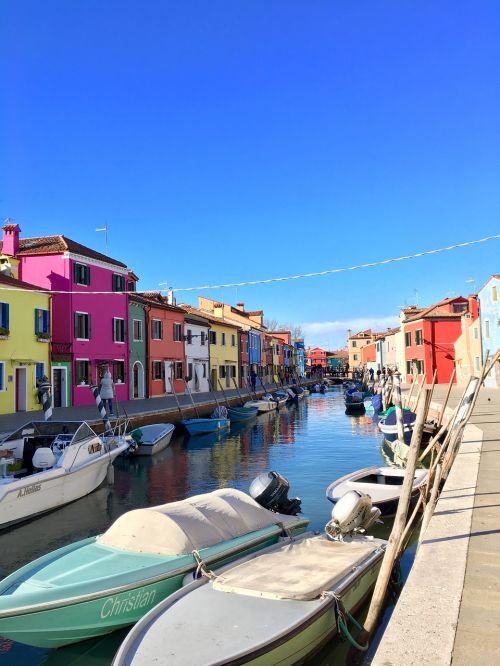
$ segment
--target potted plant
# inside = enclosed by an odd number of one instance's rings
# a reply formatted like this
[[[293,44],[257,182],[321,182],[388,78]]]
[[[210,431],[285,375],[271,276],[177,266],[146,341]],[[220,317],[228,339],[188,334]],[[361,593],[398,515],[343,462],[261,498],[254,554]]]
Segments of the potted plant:
[[[0,339],[6,339],[9,337],[10,331],[9,329],[4,327],[0,327]]]
[[[49,342],[50,340],[50,333],[44,332],[39,332],[37,335],[37,340],[43,342]]]

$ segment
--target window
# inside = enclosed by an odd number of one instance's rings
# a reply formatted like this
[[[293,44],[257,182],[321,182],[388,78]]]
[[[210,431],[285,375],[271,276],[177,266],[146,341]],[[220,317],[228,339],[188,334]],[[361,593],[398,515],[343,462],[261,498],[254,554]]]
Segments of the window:
[[[190,381],[193,377],[193,365],[192,363],[188,363],[188,377]]]
[[[484,323],[484,337],[488,339],[490,338],[490,324],[489,320],[485,320]]]
[[[5,389],[5,363],[2,361],[0,361],[0,391],[4,391]]]
[[[174,341],[182,341],[182,325],[178,323],[174,323],[173,327],[173,331]]]
[[[75,380],[78,385],[90,385],[90,364],[89,360],[75,360]]]
[[[415,331],[415,345],[422,345],[423,343],[423,338],[422,331],[423,330],[419,329]]]
[[[475,370],[478,371],[481,369],[480,364],[480,358],[481,357],[477,356],[475,358]]]
[[[201,331],[200,336],[200,344],[201,346],[205,346],[205,343],[206,335],[204,331]]]
[[[210,331],[209,334],[209,340],[210,344],[215,344],[217,343],[216,332],[214,331]]]
[[[136,341],[142,341],[143,339],[143,322],[140,320],[134,319],[133,322],[133,340]]]
[[[412,362],[408,360],[407,362],[406,360],[406,371],[408,375],[411,375],[412,373]]]
[[[2,329],[1,334],[7,334],[9,331],[9,304],[1,302],[0,305],[0,329]]]
[[[117,292],[124,292],[125,290],[125,280],[124,276],[120,275],[114,274],[112,276],[112,291]]]
[[[405,346],[407,347],[411,346],[411,332],[405,332]]]
[[[113,363],[113,381],[116,383],[125,383],[125,365],[124,361],[120,360],[115,360]]]
[[[416,373],[419,375],[423,375],[424,373],[424,361],[419,359],[416,359],[412,362],[414,362],[416,370]]]
[[[498,298],[497,295],[497,286],[492,286],[491,291],[491,300],[494,302],[496,302]]]
[[[235,365],[231,365],[230,368],[231,376],[232,378],[236,378],[236,367]]]
[[[45,373],[45,364],[42,362],[37,362],[35,365],[35,388],[38,380],[40,380],[44,377]]]
[[[163,339],[163,323],[162,321],[157,319],[153,319],[152,322],[152,339],[155,340],[159,340]]]
[[[207,374],[207,368],[205,363],[202,364],[203,372],[203,378],[206,378]]]
[[[73,269],[74,273],[73,277],[76,284],[83,285],[87,286],[90,285],[90,267],[83,264],[75,263]]]
[[[476,339],[477,340],[479,336],[478,329],[478,328],[476,325],[474,328],[474,339]]]
[[[236,336],[233,334],[232,333],[231,340],[231,344],[234,348],[236,345]]]
[[[91,336],[91,327],[90,316],[88,313],[74,312],[74,338],[84,340],[89,340]]]
[[[222,332],[221,335],[221,345],[225,346],[226,342],[226,336],[225,332]]]
[[[358,355],[356,354],[353,355],[353,360],[356,361],[358,360]]]
[[[352,347],[357,347],[357,343],[354,339],[352,342]]]
[[[121,318],[113,318],[113,339],[115,342],[124,343],[125,341],[125,320]]]
[[[136,292],[136,285],[135,281],[129,281],[128,284],[128,291]]]
[[[163,373],[164,368],[163,363],[160,361],[153,361],[152,364],[152,379],[155,380],[162,380],[164,376],[164,371]]]
[[[222,365],[220,366],[219,367],[219,377],[222,379],[226,377],[226,367]]]
[[[191,329],[187,329],[186,334],[186,340],[187,344],[192,344],[192,331]]]
[[[452,306],[452,312],[455,313],[461,313],[467,311],[468,307],[467,303],[453,303]]]
[[[48,310],[36,308],[35,311],[35,334],[37,335],[42,334],[49,335],[50,331],[50,314]]]
[[[175,362],[175,378],[178,379],[183,379],[183,363],[181,362]]]

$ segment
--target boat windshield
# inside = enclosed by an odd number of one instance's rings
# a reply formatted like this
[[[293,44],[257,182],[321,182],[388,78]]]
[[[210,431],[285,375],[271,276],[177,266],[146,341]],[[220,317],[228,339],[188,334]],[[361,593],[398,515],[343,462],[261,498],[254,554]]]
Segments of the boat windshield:
[[[83,422],[78,429],[73,440],[73,444],[75,444],[89,438],[97,436],[96,434],[90,427],[86,422]]]

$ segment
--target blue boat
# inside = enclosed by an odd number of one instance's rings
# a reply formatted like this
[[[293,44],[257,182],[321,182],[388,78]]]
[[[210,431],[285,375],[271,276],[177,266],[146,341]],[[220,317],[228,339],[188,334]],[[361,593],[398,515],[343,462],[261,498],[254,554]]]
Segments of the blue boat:
[[[186,419],[181,421],[181,425],[188,431],[190,435],[198,435],[217,432],[228,429],[230,426],[230,420],[227,418],[212,418],[204,418]]]
[[[255,407],[229,407],[227,408],[229,420],[233,422],[238,421],[247,421],[255,417],[258,413],[258,409]]]

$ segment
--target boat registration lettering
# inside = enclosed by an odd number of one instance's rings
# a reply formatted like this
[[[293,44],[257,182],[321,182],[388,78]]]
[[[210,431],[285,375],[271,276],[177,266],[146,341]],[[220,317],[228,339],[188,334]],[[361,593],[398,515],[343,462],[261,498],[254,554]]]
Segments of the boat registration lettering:
[[[39,483],[37,484],[33,484],[29,486],[27,486],[23,488],[18,491],[17,498],[21,498],[32,494],[37,492],[41,490],[41,484]]]
[[[96,442],[94,443],[89,445],[88,448],[88,453],[90,454],[97,453],[101,450],[102,446],[100,442]]]
[[[156,589],[141,589],[130,591],[127,596],[122,595],[109,597],[102,605],[100,616],[103,619],[110,617],[119,615],[148,606],[152,606],[156,595]]]

